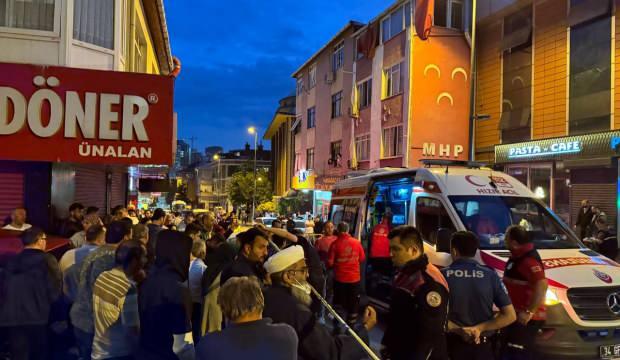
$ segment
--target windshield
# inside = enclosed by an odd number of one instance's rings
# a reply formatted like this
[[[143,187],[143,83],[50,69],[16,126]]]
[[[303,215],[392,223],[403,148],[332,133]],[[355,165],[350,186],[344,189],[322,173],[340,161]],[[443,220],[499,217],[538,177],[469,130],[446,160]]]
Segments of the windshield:
[[[260,220],[263,224],[267,226],[271,226],[273,222],[276,219],[274,218],[264,218],[260,219]]]
[[[508,226],[515,224],[521,225],[527,229],[534,242],[537,249],[567,249],[580,247],[578,240],[540,203],[532,198],[489,196],[451,196],[449,197],[461,220],[468,230],[472,231],[478,235],[481,249],[504,249],[504,233]]]

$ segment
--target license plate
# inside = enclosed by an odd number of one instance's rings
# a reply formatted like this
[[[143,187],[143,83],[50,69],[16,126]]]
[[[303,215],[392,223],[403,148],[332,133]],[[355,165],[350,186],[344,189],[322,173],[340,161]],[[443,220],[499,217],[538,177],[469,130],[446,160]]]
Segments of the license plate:
[[[613,345],[604,345],[599,347],[600,358],[603,359],[613,359],[620,358],[620,344],[617,344]]]

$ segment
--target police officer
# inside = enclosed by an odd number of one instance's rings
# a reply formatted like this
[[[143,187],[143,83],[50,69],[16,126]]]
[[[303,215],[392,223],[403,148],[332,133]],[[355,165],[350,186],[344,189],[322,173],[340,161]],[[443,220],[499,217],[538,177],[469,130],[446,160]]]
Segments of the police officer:
[[[388,235],[390,242],[390,255],[397,272],[393,282],[393,289],[391,295],[390,310],[382,343],[382,354],[384,359],[398,360],[447,359],[445,336],[445,330],[448,310],[448,286],[444,277],[434,265],[430,264],[424,250],[421,234],[417,229],[411,226],[401,226],[392,230]]]
[[[451,360],[494,360],[492,338],[496,330],[506,327],[516,320],[516,315],[507,291],[498,275],[493,269],[480,265],[474,257],[479,246],[479,240],[473,232],[460,231],[453,234],[451,238],[451,254],[454,261],[450,266],[441,270],[447,281],[450,291],[450,303],[447,340],[448,344],[448,352]],[[493,305],[500,309],[498,316],[494,316]]]
[[[511,254],[505,268],[503,281],[507,289],[517,314],[517,321],[506,329],[502,352],[505,359],[516,360],[527,359],[534,359],[535,353],[535,341],[536,335],[544,323],[546,316],[546,310],[544,306],[544,302],[548,285],[542,261],[532,242],[528,232],[523,226],[513,225],[507,229],[505,236],[505,243]]]

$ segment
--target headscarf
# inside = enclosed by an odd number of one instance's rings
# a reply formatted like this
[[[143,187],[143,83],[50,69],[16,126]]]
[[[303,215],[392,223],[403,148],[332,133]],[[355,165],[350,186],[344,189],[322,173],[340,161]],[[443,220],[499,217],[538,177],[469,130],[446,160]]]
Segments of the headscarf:
[[[188,279],[190,260],[190,255],[193,242],[191,238],[183,233],[171,230],[163,230],[157,235],[155,268],[159,268],[168,267],[181,276],[181,281],[185,281]]]

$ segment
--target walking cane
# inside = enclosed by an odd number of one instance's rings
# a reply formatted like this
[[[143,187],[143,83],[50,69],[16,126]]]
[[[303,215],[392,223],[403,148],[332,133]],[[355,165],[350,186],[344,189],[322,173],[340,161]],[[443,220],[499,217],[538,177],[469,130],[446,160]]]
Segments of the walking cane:
[[[319,293],[311,284],[308,284],[312,292],[320,301],[325,307],[334,317],[337,321],[343,325],[348,332],[360,345],[370,357],[371,359],[376,360],[381,360],[374,352],[357,334],[346,322],[345,320],[341,318],[338,314],[332,307]],[[278,253],[282,250],[269,238],[269,243],[275,248]]]

